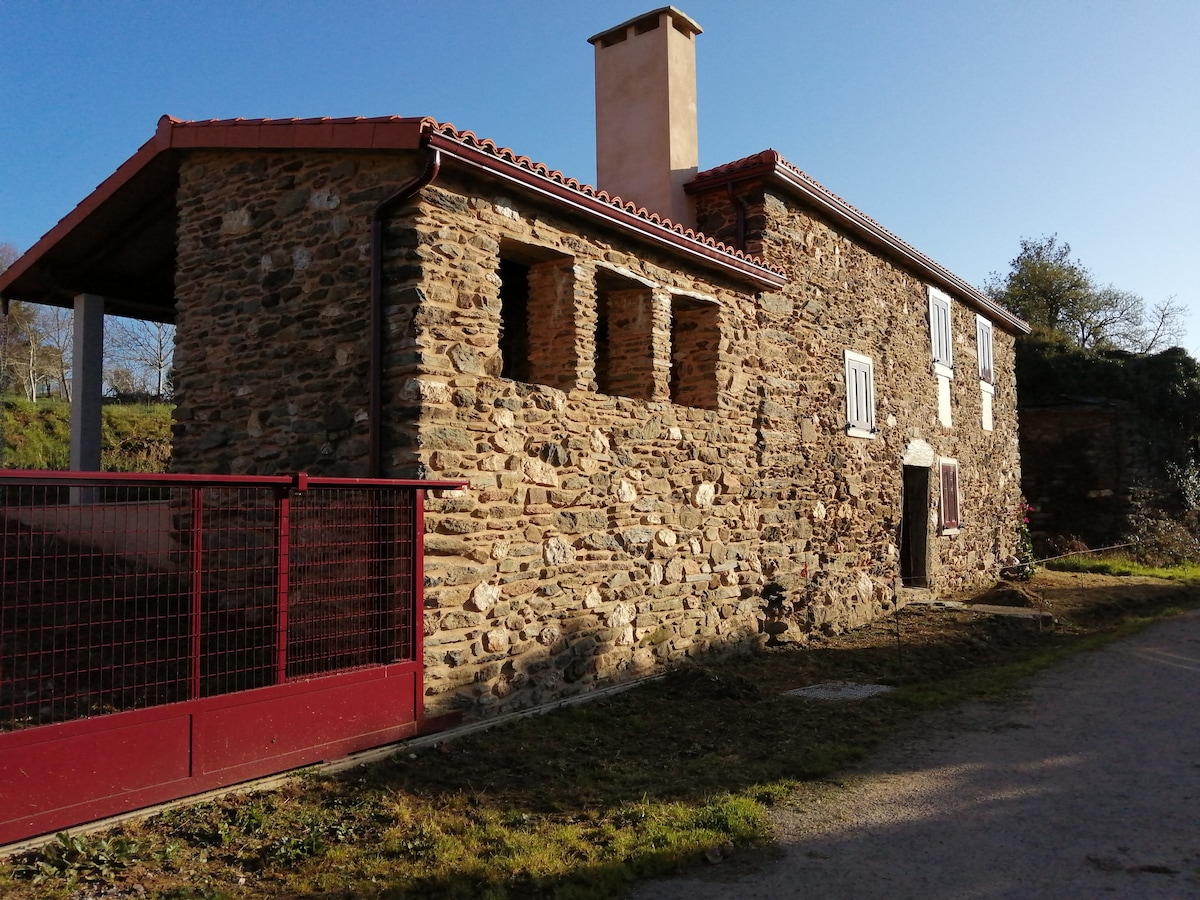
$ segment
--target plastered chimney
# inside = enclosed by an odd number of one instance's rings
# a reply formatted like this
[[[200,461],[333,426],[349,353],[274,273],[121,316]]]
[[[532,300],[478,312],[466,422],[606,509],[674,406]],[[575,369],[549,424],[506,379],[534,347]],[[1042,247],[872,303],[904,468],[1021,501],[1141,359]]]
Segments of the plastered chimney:
[[[595,49],[596,126],[597,132],[597,187],[689,227],[694,226],[694,207],[682,188],[698,171],[698,148],[696,98],[695,36],[703,30],[679,9],[668,6],[649,12],[589,38]]]

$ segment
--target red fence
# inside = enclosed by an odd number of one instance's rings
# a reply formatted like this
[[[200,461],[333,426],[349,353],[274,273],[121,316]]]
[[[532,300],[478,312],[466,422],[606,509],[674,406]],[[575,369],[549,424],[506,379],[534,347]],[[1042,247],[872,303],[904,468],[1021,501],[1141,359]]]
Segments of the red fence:
[[[457,483],[390,480],[5,472],[0,481],[0,842],[396,739],[417,730],[421,716],[421,551],[423,489],[462,487]],[[129,753],[138,754],[138,773],[129,772]]]

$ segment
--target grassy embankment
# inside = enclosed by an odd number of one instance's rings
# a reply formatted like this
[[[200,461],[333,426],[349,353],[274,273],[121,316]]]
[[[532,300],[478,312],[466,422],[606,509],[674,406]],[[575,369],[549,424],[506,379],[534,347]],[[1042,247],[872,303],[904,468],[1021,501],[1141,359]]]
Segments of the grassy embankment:
[[[67,469],[69,462],[69,404],[58,400],[42,400],[35,404],[23,399],[7,397],[0,400],[0,466],[11,469]],[[171,407],[166,404],[106,404],[102,411],[102,467],[103,471],[160,472],[165,470],[170,456],[171,434]]]

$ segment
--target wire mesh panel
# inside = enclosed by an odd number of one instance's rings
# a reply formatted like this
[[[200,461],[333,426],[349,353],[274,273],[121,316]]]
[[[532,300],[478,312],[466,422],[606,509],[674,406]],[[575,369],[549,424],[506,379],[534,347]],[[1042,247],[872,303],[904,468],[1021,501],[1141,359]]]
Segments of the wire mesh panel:
[[[171,493],[155,486],[120,484],[99,489],[41,485],[0,485],[0,710],[0,731],[120,710],[144,707],[187,698],[188,676],[188,591],[179,571],[178,549],[170,534]]]
[[[199,696],[210,696],[274,684],[279,613],[280,557],[280,530],[279,503],[285,489],[270,487],[221,487],[194,491],[192,506],[181,511],[180,519],[190,524],[188,543],[200,560],[192,560],[193,576],[199,583],[198,599],[194,594],[193,622],[198,631]]]
[[[414,658],[413,622],[415,607],[415,492],[376,488],[350,489],[325,488],[294,496],[290,511],[290,563],[288,601],[288,650],[287,677],[298,677]]]
[[[22,473],[0,473],[0,731],[219,695],[373,665],[416,660],[419,655],[421,488],[432,483],[307,479],[278,478]]]

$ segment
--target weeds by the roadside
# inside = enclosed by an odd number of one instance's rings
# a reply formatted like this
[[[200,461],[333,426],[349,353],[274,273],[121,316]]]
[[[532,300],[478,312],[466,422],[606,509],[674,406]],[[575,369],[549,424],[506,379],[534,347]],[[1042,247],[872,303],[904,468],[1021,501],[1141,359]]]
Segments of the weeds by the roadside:
[[[1146,565],[1123,555],[1091,555],[1082,554],[1068,556],[1048,562],[1047,567],[1058,571],[1094,573],[1115,576],[1134,576],[1160,578],[1189,583],[1200,583],[1200,563],[1191,562],[1167,567]]]
[[[71,835],[64,832],[56,835],[55,840],[44,847],[37,853],[28,856],[14,866],[14,875],[37,884],[56,878],[72,882],[112,882],[117,874],[138,859],[143,849],[139,843],[123,835],[91,838]]]
[[[1029,674],[1070,652],[1091,647],[1196,598],[1189,586],[1135,579],[1107,580],[1091,575],[1042,573],[1027,588],[1059,622],[1053,628],[1028,620],[913,607],[859,631],[732,661],[687,666],[639,689],[466,736],[440,746],[403,750],[384,761],[334,775],[310,773],[281,789],[227,797],[171,810],[96,838],[67,838],[0,869],[0,893],[7,897],[143,896],[163,900],[287,897],[609,898],[623,895],[632,881],[750,853],[771,838],[769,807],[788,798],[799,782],[831,778],[926,712],[972,697],[1000,697]],[[789,688],[832,680],[888,682],[896,691],[852,704],[828,704],[784,695]]]

